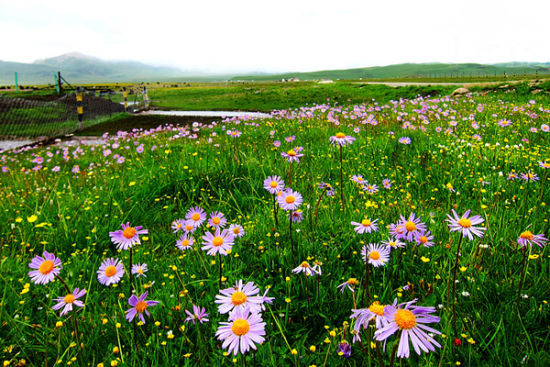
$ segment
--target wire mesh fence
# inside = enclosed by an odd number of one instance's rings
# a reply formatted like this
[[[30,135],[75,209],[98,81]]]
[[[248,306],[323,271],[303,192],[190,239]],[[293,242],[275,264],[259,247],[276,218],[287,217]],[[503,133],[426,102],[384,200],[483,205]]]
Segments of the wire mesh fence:
[[[52,138],[74,132],[81,128],[95,124],[106,118],[125,111],[124,100],[122,91],[99,91],[93,90],[83,90],[82,104],[83,116],[83,123],[79,124],[77,109],[77,100],[75,92],[68,92],[61,96],[53,94],[19,96],[15,94],[0,96],[0,138],[4,139],[23,138]],[[144,107],[144,99],[138,88],[130,88],[128,95],[128,105],[127,112],[133,112]]]

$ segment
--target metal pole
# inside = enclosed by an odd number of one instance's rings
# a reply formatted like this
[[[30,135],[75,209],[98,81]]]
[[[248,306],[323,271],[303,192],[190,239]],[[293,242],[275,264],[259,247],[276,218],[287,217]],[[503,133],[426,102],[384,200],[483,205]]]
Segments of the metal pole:
[[[76,94],[77,107],[78,121],[78,128],[79,130],[83,128],[83,100],[82,89],[81,87],[77,87]]]
[[[127,92],[126,87],[123,87],[123,91],[124,105],[124,110],[125,108],[124,112],[127,112],[128,108]]]
[[[54,73],[54,78],[56,91],[58,95],[60,94],[59,83],[59,81],[57,73]]]
[[[15,72],[15,91],[18,92],[18,74],[19,73]]]
[[[57,74],[58,84],[58,88],[59,92],[57,93],[61,94],[62,92],[62,80],[60,71],[59,70]]]

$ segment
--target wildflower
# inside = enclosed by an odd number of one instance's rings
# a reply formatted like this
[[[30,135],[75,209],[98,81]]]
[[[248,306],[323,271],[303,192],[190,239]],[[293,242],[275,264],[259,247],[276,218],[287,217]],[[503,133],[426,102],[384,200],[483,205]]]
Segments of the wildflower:
[[[231,137],[236,138],[240,137],[242,134],[242,132],[238,130],[233,130],[235,131],[229,131],[227,132]]]
[[[398,139],[398,142],[402,144],[407,145],[411,144],[411,139],[408,137],[402,137]]]
[[[264,181],[264,188],[270,193],[274,195],[283,190],[285,185],[283,180],[278,176],[268,176]]]
[[[374,219],[376,220],[372,221],[369,219],[365,218],[360,222],[361,223],[352,221],[351,225],[355,226],[354,230],[359,234],[369,233],[378,231],[378,227],[377,227],[376,223],[379,219]]]
[[[459,218],[457,213],[453,208],[452,211],[453,216],[447,214],[448,218],[446,220],[451,231],[460,231],[463,235],[473,241],[473,236],[482,237],[486,228],[482,227],[475,227],[475,226],[484,222],[484,219],[477,215],[469,218],[470,210],[468,210]]]
[[[367,183],[366,179],[365,181],[362,175],[353,175],[351,179],[354,183],[355,182],[359,184],[362,184]]]
[[[227,251],[231,249],[231,248],[234,243],[234,235],[227,230],[223,230],[220,234],[220,229],[216,228],[215,234],[208,232],[202,237],[204,246],[201,249],[208,252],[206,254],[214,256],[219,253],[225,256],[227,255]]]
[[[531,181],[535,182],[535,181],[539,180],[539,178],[536,174],[531,172],[531,171],[526,172],[528,173],[523,173],[521,174],[521,178],[527,182]]]
[[[342,146],[351,145],[356,139],[357,138],[350,136],[346,136],[345,133],[339,132],[334,136],[331,136],[329,139],[332,145],[338,145],[344,147]]]
[[[148,271],[148,267],[147,264],[141,264],[137,263],[139,264],[133,264],[132,267],[131,272],[132,274],[136,274],[136,277],[140,277],[141,276],[146,277],[145,273]]]
[[[31,281],[37,284],[42,284],[44,285],[54,280],[55,276],[59,274],[62,267],[62,261],[53,254],[46,251],[43,252],[43,257],[37,256],[34,257],[28,267],[32,269],[38,269],[28,272],[28,274],[31,278]]]
[[[240,225],[236,224],[231,224],[229,228],[228,229],[229,232],[233,233],[233,234],[236,238],[243,237],[245,234],[244,228]]]
[[[302,221],[303,217],[303,212],[301,211],[293,211],[292,214],[292,218],[289,213],[289,220],[292,220],[293,223],[299,223]]]
[[[393,223],[389,225],[389,229],[390,235],[391,235],[397,239],[402,239],[406,232],[405,226],[399,223],[393,224]]]
[[[294,161],[298,163],[300,162],[299,158],[303,157],[305,155],[299,152],[304,149],[301,147],[297,147],[286,152],[282,152],[281,154],[283,158],[287,159],[288,162],[292,162]]]
[[[222,229],[226,226],[227,222],[227,220],[224,216],[224,214],[218,211],[217,211],[210,214],[210,218],[208,222],[210,226],[211,226],[216,229],[222,228],[220,229]]]
[[[404,232],[400,234],[396,235],[396,238],[402,239],[406,239],[408,241],[412,241],[417,234],[422,231],[426,231],[426,225],[420,221],[422,217],[414,218],[416,217],[415,213],[411,213],[408,219],[401,215],[401,221],[397,223],[404,228]]]
[[[143,313],[150,317],[150,313],[147,309],[148,307],[156,305],[161,302],[155,301],[144,301],[148,294],[148,291],[145,291],[139,298],[135,295],[133,295],[129,298],[128,302],[131,307],[130,309],[126,310],[126,318],[130,323],[137,314],[139,318],[145,325],[145,319]]]
[[[546,169],[549,169],[550,167],[550,162],[546,162],[540,161],[538,163],[539,167]]]
[[[126,224],[122,224],[122,229],[114,232],[109,232],[112,242],[117,245],[117,249],[127,250],[133,247],[133,246],[141,243],[139,237],[140,234],[148,234],[148,230],[143,228],[142,226],[131,227],[128,221]]]
[[[265,323],[262,319],[260,314],[254,313],[247,308],[243,309],[237,309],[229,315],[229,322],[221,322],[216,334],[218,340],[223,341],[222,348],[228,348],[228,352],[236,355],[240,352],[242,354],[248,352],[251,348],[256,350],[256,344],[263,343],[265,332]]]
[[[343,358],[347,358],[351,357],[351,345],[345,341],[342,341],[344,342],[338,344],[338,347],[337,351],[338,355],[345,357]]]
[[[75,288],[72,294],[70,293],[65,296],[54,299],[54,301],[58,303],[51,308],[54,310],[58,310],[64,307],[60,314],[61,317],[68,312],[73,310],[73,305],[80,307],[84,307],[84,303],[77,299],[81,297],[86,293],[86,289],[79,290],[79,288]]]
[[[549,132],[550,130],[550,126],[546,124],[542,124],[541,126],[541,130],[544,132]]]
[[[376,301],[367,308],[357,309],[352,309],[352,315],[349,317],[356,320],[353,327],[354,332],[353,342],[361,341],[360,333],[362,329],[365,330],[368,328],[370,321],[374,321],[376,329],[380,329],[386,326],[389,322],[386,318],[384,314],[384,309],[385,305],[381,305],[379,301]],[[394,303],[394,307],[395,305],[398,303]]]
[[[183,232],[188,235],[189,234],[195,232],[197,228],[201,227],[200,226],[196,226],[196,222],[191,219],[187,220],[186,220],[182,228]]]
[[[176,233],[181,230],[185,227],[186,220],[184,219],[178,219],[174,221],[173,221],[171,225],[171,228],[175,231],[172,233]]]
[[[360,188],[365,191],[366,191],[370,194],[374,194],[378,192],[379,191],[377,185],[375,184],[369,184],[367,183]]]
[[[390,189],[391,187],[391,181],[388,179],[384,179],[382,182],[384,188],[386,189]]]
[[[418,245],[422,245],[425,247],[431,247],[435,244],[434,243],[433,241],[434,237],[428,230],[427,232],[421,231],[423,232],[419,232],[416,236],[415,239]]]
[[[205,211],[201,208],[197,206],[189,209],[189,210],[186,214],[185,218],[190,221],[192,221],[193,226],[196,227],[200,227],[202,224],[206,219],[206,215]]]
[[[243,285],[243,280],[238,280],[234,287],[227,288],[220,291],[221,294],[216,295],[215,303],[219,304],[218,309],[219,313],[224,314],[237,309],[249,309],[251,312],[258,313],[264,310],[264,297],[258,296],[259,288],[252,282],[248,282]]]
[[[519,176],[514,172],[510,172],[508,175],[507,180],[514,180],[519,178]]]
[[[512,121],[505,119],[501,119],[503,120],[499,120],[497,124],[502,127],[507,127],[512,125],[513,123]]]
[[[400,340],[398,345],[397,358],[409,357],[409,338],[417,354],[421,354],[421,350],[425,352],[435,351],[435,347],[441,348],[441,345],[425,332],[440,334],[442,333],[425,325],[427,323],[433,323],[441,321],[438,317],[429,314],[435,312],[435,307],[423,307],[415,306],[416,300],[401,304],[397,308],[393,305],[385,306],[384,311],[388,324],[375,332],[374,338],[379,341],[385,340],[400,330]]]
[[[316,270],[313,269],[307,261],[303,261],[300,265],[292,270],[292,273],[299,273],[303,272],[307,275],[312,276],[319,274]]]
[[[97,272],[98,276],[98,281],[103,285],[107,286],[118,283],[121,279],[124,274],[124,268],[122,262],[118,259],[108,258],[102,262]]]
[[[531,248],[534,243],[540,247],[543,248],[548,240],[543,234],[534,235],[531,231],[527,230],[520,234],[520,237],[518,238],[517,243],[521,246],[525,246],[529,245]]]
[[[403,242],[402,242],[398,239],[393,238],[391,237],[387,237],[389,238],[385,241],[381,241],[383,242],[380,244],[387,246],[392,249],[401,248],[405,247],[407,245]]]
[[[295,136],[294,135],[290,135],[292,136],[285,137],[285,141],[290,143],[291,142],[295,140]]]
[[[447,183],[446,186],[446,187],[449,191],[455,193],[453,192],[457,192],[456,191],[453,187],[451,183]]]
[[[345,289],[349,289],[352,292],[354,292],[354,287],[358,285],[359,285],[359,281],[355,278],[349,278],[347,281],[339,285],[337,288],[340,289],[342,293],[344,293]]]
[[[364,262],[372,264],[374,267],[383,266],[389,261],[390,251],[388,247],[375,244],[369,244],[362,247],[361,253]]]
[[[318,275],[322,275],[322,270],[321,266],[322,264],[319,260],[315,260],[314,265],[312,268],[317,274]]]
[[[291,189],[286,190],[281,192],[281,195],[277,196],[277,201],[280,207],[284,210],[295,210],[302,204],[303,198],[301,194]]]
[[[188,316],[185,320],[185,322],[187,322],[192,321],[194,325],[196,320],[200,323],[208,322],[209,320],[208,318],[209,314],[207,314],[205,308],[198,306],[197,306],[193,304],[193,313],[189,312],[191,311],[185,310],[185,311]]]
[[[273,143],[274,146],[276,147],[280,147],[281,143],[279,140],[275,140]]]

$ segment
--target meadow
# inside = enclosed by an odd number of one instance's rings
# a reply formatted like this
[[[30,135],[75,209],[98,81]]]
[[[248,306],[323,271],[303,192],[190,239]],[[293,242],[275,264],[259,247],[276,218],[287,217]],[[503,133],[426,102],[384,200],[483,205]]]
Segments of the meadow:
[[[357,98],[310,100],[301,107],[275,110],[268,119],[230,119],[179,126],[169,125],[104,135],[105,144],[96,146],[26,148],[1,154],[0,247],[0,358],[5,365],[47,365],[138,366],[142,365],[449,366],[549,366],[550,285],[547,244],[549,210],[548,169],[550,165],[550,107],[547,96],[477,95],[461,97],[415,97],[361,101]],[[155,96],[151,97],[176,107],[169,91]]]

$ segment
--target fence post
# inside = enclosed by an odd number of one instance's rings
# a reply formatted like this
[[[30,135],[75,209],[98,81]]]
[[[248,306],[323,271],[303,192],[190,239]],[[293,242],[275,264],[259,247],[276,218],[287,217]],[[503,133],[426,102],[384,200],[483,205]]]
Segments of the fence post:
[[[144,87],[143,91],[144,107],[146,111],[149,109],[149,103],[147,91],[147,87]]]
[[[127,112],[128,108],[127,93],[126,87],[123,87],[123,91],[124,105],[124,112]]]
[[[18,92],[18,74],[19,73],[15,72],[15,91]]]
[[[82,89],[81,87],[77,87],[76,94],[77,107],[78,121],[78,128],[79,130],[83,128],[83,98]]]

